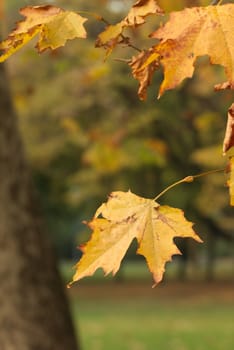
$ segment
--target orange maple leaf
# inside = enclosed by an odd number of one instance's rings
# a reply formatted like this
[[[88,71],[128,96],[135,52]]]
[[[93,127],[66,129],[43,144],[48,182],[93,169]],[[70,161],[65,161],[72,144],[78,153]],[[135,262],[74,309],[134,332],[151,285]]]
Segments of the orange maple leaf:
[[[41,52],[47,49],[55,49],[65,44],[67,40],[70,40],[76,38],[85,38],[87,34],[82,24],[87,20],[76,13],[69,11],[65,11],[60,8],[48,5],[44,6],[26,7],[20,10],[20,13],[27,18],[19,22],[16,29],[9,34],[8,38],[0,43],[0,48],[3,52],[0,58],[0,62],[5,61],[10,56],[31,40],[35,36],[39,33],[39,39],[36,46],[39,52]]]
[[[167,89],[172,89],[179,85],[185,78],[192,77],[194,72],[194,64],[198,56],[209,55],[211,64],[218,64],[224,67],[228,81],[224,84],[220,84],[215,88],[220,89],[228,88],[233,90],[234,86],[234,24],[234,4],[225,4],[225,5],[201,7],[187,8],[182,11],[171,13],[168,22],[156,31],[151,34],[151,38],[160,39],[159,43],[150,49],[151,54],[143,65],[138,67],[138,71],[145,70],[146,66],[156,60],[157,64],[161,63],[164,70],[164,79],[160,87],[159,98]],[[143,78],[141,75],[139,79],[141,84]],[[135,77],[138,72],[134,71]],[[139,60],[143,59],[139,55]]]
[[[93,220],[87,224],[93,231],[90,241],[84,246],[82,246],[83,255],[76,267],[76,271],[72,283],[86,276],[92,275],[98,268],[102,268],[106,274],[110,273],[115,274],[119,269],[122,259],[133,239],[136,238],[139,246],[137,252],[145,257],[149,268],[153,275],[155,284],[159,283],[162,279],[166,262],[171,260],[173,254],[181,254],[173,241],[173,237],[190,237],[201,243],[202,241],[192,228],[192,223],[186,220],[182,211],[178,209],[167,206],[161,206],[153,200],[140,197],[130,192],[112,192],[107,202],[102,204],[98,209]]]

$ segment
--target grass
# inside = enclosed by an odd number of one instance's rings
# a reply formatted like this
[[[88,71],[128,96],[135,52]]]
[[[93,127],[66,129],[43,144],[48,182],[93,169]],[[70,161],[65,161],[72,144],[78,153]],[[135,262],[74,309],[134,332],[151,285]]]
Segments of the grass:
[[[82,285],[71,292],[71,302],[74,319],[81,341],[83,350],[152,350],[157,349],[164,350],[232,350],[234,346],[234,325],[233,321],[234,309],[234,302],[233,285],[226,285],[220,286],[212,285],[211,289],[207,286],[198,284],[190,285],[165,285],[152,290],[148,282],[143,285],[135,284],[125,284],[121,285],[110,283],[102,286]]]
[[[123,261],[120,269],[114,278],[115,279],[123,279],[126,281],[133,281],[137,280],[146,281],[152,281],[152,277],[149,271],[144,259],[137,261]],[[216,262],[215,267],[215,280],[228,280],[233,279],[234,273],[234,261],[232,257],[224,259],[220,259]],[[187,275],[189,280],[204,280],[205,272],[204,264],[200,264],[200,266],[195,265],[193,266],[189,265],[187,271]],[[62,261],[60,264],[60,270],[64,279],[66,283],[72,280],[72,277],[74,273],[74,268],[75,262],[67,261]],[[178,261],[175,258],[172,263],[168,263],[166,266],[166,271],[164,279],[171,280],[176,280],[179,267]],[[99,269],[91,278],[87,278],[86,281],[93,283],[99,282],[106,282],[106,280],[113,280],[113,277],[110,275],[104,277],[101,269]]]
[[[234,350],[234,287],[233,282],[225,282],[226,278],[230,273],[230,262],[224,266],[220,266],[220,279],[212,284],[201,282],[201,275],[192,282],[182,284],[175,281],[176,273],[176,264],[171,264],[166,280],[156,288],[151,289],[152,279],[144,263],[125,264],[122,272],[123,282],[119,283],[110,277],[103,279],[103,274],[99,271],[92,277],[80,282],[69,290],[72,312],[82,346],[82,350],[207,350]],[[71,280],[72,273],[71,264],[62,264],[62,272],[66,281]]]

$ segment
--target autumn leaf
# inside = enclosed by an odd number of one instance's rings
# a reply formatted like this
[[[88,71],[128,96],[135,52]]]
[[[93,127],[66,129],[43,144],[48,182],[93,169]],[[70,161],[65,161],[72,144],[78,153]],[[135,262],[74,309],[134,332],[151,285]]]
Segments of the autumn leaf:
[[[138,243],[138,248],[137,253],[143,255],[146,259],[149,268],[153,275],[155,284],[159,283],[162,279],[166,262],[171,260],[173,254],[181,254],[173,241],[174,237],[190,237],[201,243],[201,240],[192,229],[192,223],[186,220],[182,211],[178,209],[167,206],[161,206],[153,200],[140,197],[130,192],[119,192],[112,192],[107,202],[102,204],[97,210],[94,219],[87,224],[93,231],[90,241],[86,245],[82,247],[83,255],[76,267],[76,272],[73,278],[73,282],[77,281],[86,276],[92,275],[98,268],[102,268],[106,274],[110,273],[115,274],[118,270],[122,260],[129,246],[135,237]]]
[[[197,58],[200,56],[209,55],[211,64],[218,64],[224,67],[228,81],[217,86],[215,89],[234,88],[234,44],[233,40],[234,26],[234,4],[225,4],[225,5],[201,7],[187,8],[182,11],[171,13],[168,22],[156,31],[151,34],[151,38],[160,39],[159,43],[150,49],[151,53],[148,58],[148,64],[146,61],[143,66],[138,66],[138,71],[143,71],[147,65],[156,60],[157,64],[161,63],[164,70],[164,79],[160,87],[159,98],[166,90],[175,88],[186,78],[192,77],[195,69],[194,65]],[[140,84],[145,77],[140,76]],[[135,76],[138,74],[134,71]]]
[[[126,27],[135,27],[145,23],[145,17],[152,14],[163,14],[162,10],[158,5],[156,0],[138,0],[132,7],[129,12],[127,16],[120,22],[114,25],[108,25],[103,32],[99,34],[96,44],[97,47],[104,47],[111,51],[119,42],[123,42],[127,39],[120,36]]]
[[[156,13],[161,14],[163,13],[162,9],[158,5],[156,0],[138,0],[132,7],[129,12],[128,14],[123,21],[126,26],[136,26],[145,23],[145,22],[144,18],[149,15],[151,14],[155,14]]]
[[[5,61],[10,56],[17,51],[39,33],[39,39],[36,46],[39,52],[42,52],[47,49],[55,49],[61,46],[64,46],[67,40],[78,38],[85,38],[87,34],[82,24],[87,20],[76,13],[69,11],[64,11],[63,9],[56,7],[47,5],[43,6],[26,7],[20,10],[20,13],[27,19],[18,22],[17,27],[14,31],[12,31],[6,40],[0,43],[0,49],[3,53],[0,57],[0,62]]]
[[[230,163],[230,178],[228,182],[229,189],[230,195],[230,205],[233,206],[234,206],[234,157],[231,157],[230,161],[229,165]]]
[[[138,95],[141,100],[145,100],[146,99],[147,91],[148,86],[150,85],[153,77],[154,72],[159,68],[159,61],[160,55],[154,52],[152,54],[152,49],[145,51],[143,51],[136,56],[134,56],[129,64],[132,70],[133,76],[133,77],[139,81],[139,84]],[[150,59],[152,61],[149,61],[149,57]]]
[[[228,117],[226,129],[223,145],[223,152],[225,155],[227,151],[233,146],[234,146],[234,102],[229,109],[228,113]]]

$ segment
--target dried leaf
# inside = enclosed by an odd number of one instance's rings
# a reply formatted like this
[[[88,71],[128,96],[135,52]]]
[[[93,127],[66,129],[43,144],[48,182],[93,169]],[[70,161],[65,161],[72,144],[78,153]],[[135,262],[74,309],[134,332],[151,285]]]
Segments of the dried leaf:
[[[138,0],[132,7],[127,15],[124,20],[125,26],[137,26],[145,23],[145,22],[144,18],[149,15],[158,13],[159,14],[163,14],[163,13],[162,9],[158,5],[156,0]]]
[[[178,209],[165,206],[161,206],[153,200],[140,197],[128,191],[129,192],[112,192],[107,202],[102,204],[98,209],[93,220],[88,224],[93,231],[91,239],[82,249],[84,254],[76,266],[77,270],[73,278],[73,282],[78,280],[86,276],[92,275],[98,268],[102,268],[106,274],[110,273],[114,274],[118,271],[122,259],[133,239],[136,238],[139,246],[137,253],[143,255],[146,259],[149,268],[153,275],[155,285],[161,281],[165,268],[165,263],[171,260],[172,255],[177,254],[181,254],[173,241],[174,237],[190,237],[201,243],[201,240],[192,229],[192,223],[186,220],[182,211]]]
[[[233,146],[234,146],[234,102],[229,109],[228,112],[228,117],[226,129],[223,145],[223,152],[225,155],[227,151]]]
[[[167,23],[152,34],[151,37],[161,40],[159,43],[150,49],[151,55],[148,59],[151,65],[155,55],[157,63],[159,63],[159,58],[164,70],[164,79],[161,85],[159,93],[159,98],[166,90],[175,88],[186,78],[192,77],[194,72],[194,64],[198,56],[209,55],[211,64],[218,64],[223,66],[228,80],[227,82],[216,86],[217,89],[234,88],[234,45],[233,41],[234,25],[234,4],[225,4],[225,5],[201,7],[187,8],[182,11],[171,13]],[[140,82],[145,77],[140,77]],[[140,66],[138,70],[143,69]]]
[[[146,99],[147,91],[148,86],[150,85],[153,77],[154,72],[159,68],[159,63],[157,59],[160,57],[157,53],[151,53],[151,49],[147,51],[142,51],[138,56],[134,56],[129,64],[132,69],[132,73],[134,78],[138,80],[140,84],[138,91],[138,95],[140,99],[144,100]],[[150,63],[149,59],[150,57],[151,61]]]
[[[65,44],[67,40],[78,38],[85,38],[87,34],[82,24],[87,20],[78,14],[68,11],[64,11],[63,9],[48,5],[42,6],[26,7],[20,10],[20,13],[27,18],[22,21],[18,22],[17,27],[14,31],[12,31],[6,40],[0,43],[0,48],[3,52],[0,58],[0,62],[4,61],[28,42],[36,35],[39,34],[39,39],[36,47],[40,53],[41,52],[47,49],[55,49]]]
[[[230,205],[233,206],[234,206],[234,157],[231,157],[230,160],[230,164],[229,162],[230,168],[230,180],[228,182],[229,189],[230,195]]]
[[[163,12],[159,6],[156,0],[138,0],[132,7],[129,12],[127,16],[120,22],[115,25],[111,25],[107,26],[105,30],[99,35],[95,45],[98,47],[104,47],[109,50],[113,50],[113,49],[118,43],[123,41],[123,38],[120,37],[126,27],[135,27],[144,23],[145,23],[145,17],[149,15],[157,13],[159,14],[163,14]]]

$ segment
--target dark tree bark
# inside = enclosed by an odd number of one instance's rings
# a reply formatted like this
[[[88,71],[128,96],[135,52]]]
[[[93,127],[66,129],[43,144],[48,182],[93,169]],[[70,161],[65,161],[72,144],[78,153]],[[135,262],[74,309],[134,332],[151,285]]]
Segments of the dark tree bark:
[[[73,329],[64,290],[61,283],[53,253],[41,220],[41,216],[37,209],[37,203],[30,177],[30,173],[24,158],[24,153],[17,126],[16,117],[12,106],[5,69],[1,63],[0,68],[0,350],[76,350],[77,348]]]

